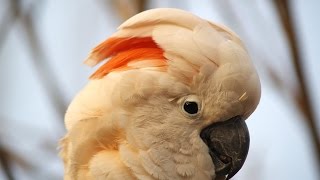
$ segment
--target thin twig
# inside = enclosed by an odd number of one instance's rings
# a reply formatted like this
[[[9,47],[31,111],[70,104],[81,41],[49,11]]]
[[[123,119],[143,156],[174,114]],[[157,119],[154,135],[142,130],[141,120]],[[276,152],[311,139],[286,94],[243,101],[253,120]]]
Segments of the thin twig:
[[[131,17],[136,14],[145,10],[146,10],[148,0],[114,0],[110,2],[113,4],[111,5],[113,5],[120,16],[123,20],[125,20]]]
[[[144,11],[145,9],[146,11],[147,5],[148,0],[136,0],[137,11],[138,13]]]
[[[3,18],[3,21],[1,22],[0,29],[0,50],[1,50],[4,44],[5,39],[7,38],[7,34],[9,33],[10,29],[10,27],[14,24],[13,21],[14,17],[18,16],[19,14],[18,5],[9,0],[7,2],[10,8],[7,14],[9,14],[8,17]],[[1,146],[0,147],[0,163],[3,168],[3,170],[4,174],[8,180],[14,180],[14,178],[12,170],[10,164],[10,160],[9,160],[7,151]]]
[[[14,180],[13,172],[11,170],[10,166],[9,155],[6,150],[2,147],[0,145],[0,161],[2,168],[3,166],[3,171],[5,175],[8,180]]]
[[[290,9],[290,1],[286,0],[274,0],[274,2],[281,20],[284,29],[286,33],[290,48],[292,53],[294,66],[296,72],[299,85],[298,86],[298,91],[295,98],[297,106],[300,108],[304,116],[309,129],[310,129],[310,135],[313,143],[319,169],[320,169],[320,144],[319,135],[317,131],[315,114],[314,114],[311,100],[307,84],[305,75],[303,72],[303,60],[299,50],[299,43],[296,34],[296,30],[294,26],[292,17]]]
[[[27,43],[29,43],[30,51],[32,54],[33,58],[31,58],[31,64],[35,67],[37,75],[45,89],[49,99],[53,107],[56,112],[60,117],[59,119],[64,120],[64,113],[66,109],[66,102],[65,102],[62,90],[59,87],[55,74],[50,66],[46,60],[45,54],[39,38],[36,32],[34,24],[33,13],[38,6],[42,4],[38,2],[31,4],[28,10],[24,14],[23,12],[20,0],[13,0],[9,1],[11,9],[10,10],[11,14],[10,21],[5,21],[1,23],[7,26],[0,29],[0,46],[4,44],[4,41],[13,25],[18,19],[22,24],[23,30],[24,30]]]
[[[0,25],[0,50],[1,50],[5,43],[4,43],[7,37],[17,18],[18,17],[20,16],[20,11],[19,4],[14,1],[12,1],[8,0],[7,3],[9,7],[9,10],[5,13],[5,17],[3,18],[2,19]]]
[[[37,75],[45,90],[52,105],[54,109],[59,116],[62,121],[64,119],[64,115],[66,108],[66,103],[63,97],[64,97],[61,88],[59,88],[59,83],[57,82],[57,78],[53,70],[48,62],[44,52],[44,45],[41,44],[41,41],[36,32],[34,20],[33,16],[32,11],[28,11],[28,13],[24,14],[21,18],[21,22],[23,26],[23,30],[24,30],[27,43],[29,43],[30,51],[32,54],[33,58],[31,58],[31,63],[35,68]],[[34,3],[33,6],[39,6],[39,3]],[[37,9],[33,7],[29,9]]]

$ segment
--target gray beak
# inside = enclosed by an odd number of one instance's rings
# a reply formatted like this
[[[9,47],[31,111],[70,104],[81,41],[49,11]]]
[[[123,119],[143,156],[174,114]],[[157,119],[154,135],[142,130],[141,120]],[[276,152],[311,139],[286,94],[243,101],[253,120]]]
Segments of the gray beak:
[[[200,136],[207,145],[209,149],[209,153],[215,166],[215,171],[217,176],[227,176],[227,180],[231,178],[240,170],[244,163],[248,153],[250,140],[249,136],[249,132],[245,122],[240,116],[236,116],[226,121],[213,124],[207,127],[201,131]]]

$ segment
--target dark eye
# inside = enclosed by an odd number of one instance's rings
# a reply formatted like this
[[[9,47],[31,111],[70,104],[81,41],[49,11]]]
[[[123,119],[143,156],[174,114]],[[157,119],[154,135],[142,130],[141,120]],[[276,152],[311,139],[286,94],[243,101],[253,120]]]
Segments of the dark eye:
[[[197,102],[190,101],[186,101],[183,106],[184,111],[191,115],[194,115],[198,113],[199,109]]]
[[[178,100],[178,104],[180,105],[181,110],[185,116],[186,116],[190,118],[197,118],[200,113],[202,108],[202,104],[201,101],[197,95],[195,95],[191,94],[183,97]]]

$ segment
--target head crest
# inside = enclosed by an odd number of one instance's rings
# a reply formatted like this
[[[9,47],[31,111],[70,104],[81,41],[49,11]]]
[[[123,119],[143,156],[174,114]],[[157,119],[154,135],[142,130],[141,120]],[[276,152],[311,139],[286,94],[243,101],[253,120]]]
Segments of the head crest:
[[[103,77],[112,71],[119,70],[123,70],[134,69],[135,67],[128,65],[131,62],[146,60],[157,60],[156,63],[148,63],[149,66],[154,67],[163,66],[166,64],[166,60],[163,54],[164,52],[154,41],[151,37],[133,37],[129,38],[117,37],[111,37],[93,49],[93,50],[88,58],[85,63],[91,66],[93,66],[106,59],[110,58],[107,62],[100,67],[96,72],[92,74],[90,78],[94,79],[98,79]]]

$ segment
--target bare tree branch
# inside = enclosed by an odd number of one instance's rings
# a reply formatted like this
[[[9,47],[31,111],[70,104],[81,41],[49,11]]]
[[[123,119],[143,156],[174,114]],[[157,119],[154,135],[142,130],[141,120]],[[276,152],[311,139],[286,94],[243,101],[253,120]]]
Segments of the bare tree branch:
[[[14,19],[19,15],[19,11],[18,6],[17,4],[9,0],[7,2],[7,3],[9,6],[9,10],[6,17],[4,17],[0,24],[0,50],[1,50],[5,40],[6,39],[8,34],[10,31],[10,29],[14,23]],[[1,146],[0,147],[0,163],[3,168],[3,171],[5,175],[8,180],[14,180],[14,178],[12,170],[10,166],[10,160],[9,160],[7,151]]]
[[[44,51],[41,44],[36,32],[34,28],[34,20],[32,14],[37,6],[41,5],[41,3],[33,3],[26,13],[23,13],[20,0],[12,0],[7,2],[10,3],[10,8],[8,17],[3,20],[0,27],[0,49],[4,44],[5,40],[12,27],[17,20],[20,19],[26,34],[25,37],[30,46],[31,52],[34,58],[31,58],[33,64],[38,74],[37,78],[38,77],[45,88],[48,95],[49,99],[52,103],[53,107],[62,120],[64,119],[64,113],[66,108],[66,104],[67,104],[63,98],[63,94],[61,90],[58,85],[57,79],[55,74],[46,60]]]
[[[8,0],[7,3],[9,5],[9,9],[7,12],[5,17],[1,20],[0,27],[0,50],[1,50],[7,37],[8,37],[8,32],[9,34],[10,30],[14,24],[17,18],[20,14],[20,11],[19,4],[15,2],[17,1],[12,1]]]
[[[298,86],[298,91],[295,98],[295,102],[302,112],[305,117],[305,121],[307,124],[310,131],[310,135],[313,143],[318,165],[320,170],[320,144],[319,135],[317,131],[316,124],[316,118],[314,113],[310,95],[309,93],[305,75],[303,72],[303,59],[299,50],[299,44],[296,33],[296,29],[295,29],[290,8],[290,1],[286,0],[273,0],[276,7],[284,29],[286,33],[288,41],[289,46],[291,50],[293,58],[292,58],[299,85]]]
[[[65,102],[62,90],[59,88],[59,84],[57,81],[57,77],[48,63],[43,48],[46,45],[42,45],[34,27],[34,20],[31,14],[26,14],[23,21],[20,22],[24,25],[25,34],[26,33],[25,37],[26,37],[32,54],[34,58],[31,58],[31,62],[35,68],[38,75],[37,76],[45,89],[45,90],[48,95],[49,99],[52,103],[53,108],[59,116],[61,120],[63,120],[65,111],[67,106],[66,105],[67,103]]]
[[[14,180],[13,172],[11,170],[10,166],[9,155],[6,150],[2,147],[0,145],[0,161],[1,165],[3,168],[4,173],[7,179],[10,180]]]
[[[148,0],[136,0],[137,11],[138,13],[143,11],[146,10],[147,6],[146,8]]]
[[[125,20],[136,14],[145,10],[146,10],[147,2],[149,1],[145,0],[114,0],[110,2],[112,3],[112,4],[116,9],[117,11],[123,20]]]
[[[34,58],[31,58],[31,62],[35,68],[38,75],[37,76],[45,89],[49,99],[53,107],[56,112],[60,117],[59,119],[63,120],[66,107],[67,102],[65,102],[62,90],[59,87],[55,74],[50,66],[46,60],[44,51],[43,46],[36,32],[34,22],[33,13],[36,9],[42,3],[36,2],[32,3],[29,9],[24,13],[22,9],[20,0],[11,0],[7,2],[10,3],[10,8],[11,6],[9,17],[1,23],[0,35],[0,47],[3,46],[5,38],[16,21],[20,20],[24,30],[27,43],[29,43],[30,51]]]

